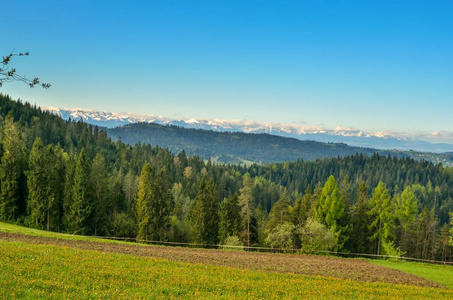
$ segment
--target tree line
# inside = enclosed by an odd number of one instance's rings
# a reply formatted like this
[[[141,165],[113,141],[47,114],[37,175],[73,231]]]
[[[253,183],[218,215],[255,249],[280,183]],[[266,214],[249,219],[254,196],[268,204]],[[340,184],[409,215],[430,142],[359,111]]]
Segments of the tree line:
[[[286,163],[248,166],[217,164],[182,151],[175,155],[166,149],[141,143],[130,146],[120,140],[112,141],[105,131],[79,121],[66,121],[35,106],[0,95],[0,220],[42,229],[79,234],[133,237],[143,240],[190,242],[206,245],[215,244],[296,248],[306,251],[325,250],[348,252],[404,255],[418,258],[452,260],[450,213],[453,209],[453,172],[451,168],[411,159],[377,155],[359,155],[324,159],[313,162],[298,161]]]

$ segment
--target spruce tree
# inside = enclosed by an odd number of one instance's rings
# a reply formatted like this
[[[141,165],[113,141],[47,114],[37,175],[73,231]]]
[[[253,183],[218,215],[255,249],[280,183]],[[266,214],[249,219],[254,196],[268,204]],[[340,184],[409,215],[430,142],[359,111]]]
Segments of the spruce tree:
[[[45,148],[40,137],[36,138],[29,156],[29,169],[26,173],[27,177],[28,197],[28,213],[31,227],[49,230],[60,230],[62,205],[63,189],[64,167],[61,147],[49,145]]]
[[[7,221],[13,221],[18,217],[21,210],[25,204],[24,196],[25,192],[22,187],[24,179],[25,149],[18,124],[13,122],[12,110],[6,118],[4,126],[3,139],[3,152],[0,163],[0,220]]]
[[[337,246],[337,250],[341,249],[348,238],[346,234],[347,226],[341,226],[343,217],[345,216],[345,205],[342,198],[335,178],[331,175],[324,185],[314,211],[314,216],[316,220],[325,225],[334,232],[338,234]]]
[[[191,222],[194,242],[207,245],[212,244],[217,244],[218,240],[218,209],[217,190],[214,182],[212,178],[208,181],[204,175],[199,184],[197,195],[193,203],[191,214]]]
[[[267,225],[268,230],[271,230],[280,225],[287,222],[291,222],[292,217],[291,212],[292,207],[291,206],[289,198],[286,192],[283,192],[279,200],[273,205],[269,214]]]
[[[46,223],[47,211],[46,211],[49,205],[46,203],[49,199],[50,186],[48,170],[50,161],[45,148],[40,138],[38,137],[34,141],[29,157],[29,169],[27,173],[28,201],[28,211],[30,222],[30,226],[36,228],[43,229]]]
[[[413,240],[419,209],[419,202],[413,191],[411,187],[407,186],[401,194],[397,199],[396,204],[395,215],[398,221],[399,227],[399,243],[403,251],[406,252],[411,251],[413,247],[415,241]]]
[[[226,199],[221,203],[219,213],[219,239],[222,244],[228,237],[233,236],[239,237],[240,233],[242,229],[242,223],[241,208],[239,204],[239,199],[236,193],[231,197]]]
[[[373,193],[372,197],[369,204],[369,209],[368,213],[372,219],[372,223],[368,227],[372,232],[371,240],[375,240],[377,244],[376,245],[376,252],[378,255],[381,254],[381,249],[383,244],[389,242],[389,240],[393,226],[393,221],[392,208],[391,197],[383,182],[379,182],[378,186],[376,188]]]
[[[426,206],[422,211],[419,217],[417,229],[416,256],[421,259],[434,259],[435,253],[435,247],[434,247],[436,239],[436,231],[438,223],[438,219],[436,217],[433,209],[429,210]]]
[[[48,164],[49,168],[49,186],[50,188],[47,212],[47,224],[46,226],[47,230],[55,230],[60,231],[62,227],[63,215],[64,192],[65,164],[64,158],[65,154],[59,143],[55,146],[51,145],[47,145],[47,152],[49,156]]]
[[[254,183],[249,174],[245,173],[243,177],[243,186],[240,190],[239,201],[242,208],[243,219],[245,223],[244,230],[245,230],[244,234],[246,243],[249,248],[251,241],[251,225],[253,217],[254,207],[254,200],[252,192]]]
[[[127,174],[124,177],[123,188],[126,199],[126,206],[129,211],[131,208],[135,194],[137,190],[137,179],[134,175],[132,171],[133,170],[129,170]]]
[[[97,153],[93,161],[91,171],[90,177],[92,189],[91,191],[93,199],[93,203],[94,207],[93,212],[93,226],[95,235],[104,235],[107,229],[108,211],[107,197],[108,195],[108,181],[106,169],[106,163],[103,154]]]
[[[450,225],[451,227],[449,231],[449,240],[448,242],[450,246],[453,246],[453,213],[448,214],[450,215]]]
[[[66,170],[64,178],[63,197],[63,202],[62,206],[63,210],[63,218],[62,222],[66,232],[70,232],[71,225],[72,219],[73,192],[74,179],[76,164],[77,157],[71,153],[65,160],[65,170]]]
[[[371,218],[368,214],[369,208],[369,197],[367,189],[364,181],[361,181],[357,190],[356,194],[355,203],[352,208],[351,215],[352,230],[351,237],[352,250],[357,253],[368,253],[370,250],[369,244],[370,232],[368,226],[371,222]]]
[[[169,187],[167,175],[166,170],[162,167],[157,173],[152,184],[151,199],[149,205],[150,205],[151,219],[150,217],[151,235],[151,239],[159,241],[163,241],[167,239],[169,230],[170,222],[170,215],[172,204],[172,199]]]
[[[92,195],[92,188],[90,178],[91,169],[89,160],[85,153],[85,149],[83,147],[78,156],[75,168],[73,185],[72,188],[72,202],[70,210],[69,233],[85,235],[92,232],[92,215],[94,207],[94,203]]]
[[[151,221],[152,215],[151,208],[150,204],[152,199],[152,181],[151,166],[147,163],[145,163],[141,171],[139,179],[138,186],[136,205],[137,220],[138,226],[138,230],[137,239],[142,240],[149,240],[152,238],[151,225]]]
[[[313,196],[312,194],[311,187],[309,186],[308,185],[303,196],[298,198],[292,211],[293,224],[298,228],[302,228],[310,215],[312,206],[312,200]]]

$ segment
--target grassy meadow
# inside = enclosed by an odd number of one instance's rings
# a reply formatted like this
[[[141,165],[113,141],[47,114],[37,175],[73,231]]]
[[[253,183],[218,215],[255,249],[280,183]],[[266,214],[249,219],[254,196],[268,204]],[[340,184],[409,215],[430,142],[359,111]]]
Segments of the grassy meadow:
[[[439,265],[423,263],[414,262],[400,261],[396,262],[392,260],[370,260],[370,262],[377,265],[391,268],[422,277],[432,281],[438,282],[444,285],[449,288],[453,289],[453,265]]]
[[[234,268],[226,266],[214,266],[206,264],[196,264],[180,262],[157,258],[79,249],[63,246],[30,243],[3,238],[0,234],[0,299],[26,298],[31,299],[43,298],[64,299],[86,299],[137,298],[160,299],[164,298],[217,299],[355,299],[453,299],[453,289],[448,289],[375,282],[361,282],[323,276],[312,276]],[[27,234],[35,238],[43,236],[70,239],[71,235],[53,233],[0,223],[0,232]],[[444,272],[445,277],[450,275],[451,269],[436,265],[435,269]],[[416,264],[408,264],[408,272],[425,268]],[[77,236],[73,238],[92,241],[111,242],[102,240]],[[432,276],[431,280],[436,280],[437,276]],[[451,285],[447,282],[443,282],[447,286]]]

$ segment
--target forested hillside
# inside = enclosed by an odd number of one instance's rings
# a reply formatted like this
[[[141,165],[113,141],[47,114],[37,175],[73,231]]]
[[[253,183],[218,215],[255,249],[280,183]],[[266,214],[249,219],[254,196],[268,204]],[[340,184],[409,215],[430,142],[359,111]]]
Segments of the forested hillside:
[[[452,260],[452,248],[449,244],[451,226],[449,215],[453,210],[453,172],[451,168],[411,159],[377,155],[356,155],[318,160],[311,162],[299,161],[274,164],[245,166],[217,164],[182,151],[174,156],[169,150],[140,143],[130,146],[120,140],[112,142],[105,131],[81,122],[65,121],[30,104],[11,100],[8,96],[0,95],[0,219],[42,229],[81,234],[135,237],[139,239],[207,244],[261,245],[284,248],[300,248],[304,251],[321,250],[405,255],[420,258]]]
[[[400,152],[348,146],[342,143],[326,143],[311,141],[307,141],[267,134],[250,134],[238,132],[218,132],[210,130],[191,129],[174,126],[168,126],[150,123],[137,123],[114,128],[108,129],[109,136],[116,139],[120,138],[123,142],[133,145],[140,142],[167,148],[174,153],[178,153],[184,149],[186,153],[195,155],[205,159],[211,158],[221,163],[241,163],[245,162],[266,163],[293,161],[300,159],[309,160],[315,160],[319,158],[346,156],[362,153],[369,155],[376,153],[384,155],[392,154],[402,157],[408,156]]]

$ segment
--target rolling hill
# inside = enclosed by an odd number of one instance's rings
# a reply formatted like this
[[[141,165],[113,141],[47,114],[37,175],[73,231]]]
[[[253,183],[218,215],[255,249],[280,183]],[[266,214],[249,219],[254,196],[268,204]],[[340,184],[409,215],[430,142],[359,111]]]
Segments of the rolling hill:
[[[138,142],[151,144],[166,148],[176,154],[183,150],[188,154],[196,155],[206,159],[210,158],[221,163],[244,163],[248,162],[265,163],[292,161],[300,159],[312,161],[321,158],[353,155],[359,153],[370,155],[374,153],[385,155],[393,155],[401,157],[407,157],[405,153],[398,151],[389,151],[349,146],[343,143],[325,143],[313,141],[304,141],[293,138],[288,138],[267,134],[250,134],[239,132],[218,132],[210,130],[191,129],[174,126],[167,126],[151,123],[137,123],[109,129],[108,134],[115,139],[121,138],[123,142],[133,145]]]

